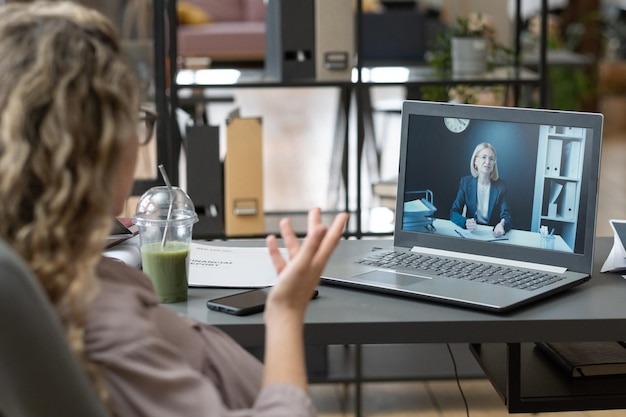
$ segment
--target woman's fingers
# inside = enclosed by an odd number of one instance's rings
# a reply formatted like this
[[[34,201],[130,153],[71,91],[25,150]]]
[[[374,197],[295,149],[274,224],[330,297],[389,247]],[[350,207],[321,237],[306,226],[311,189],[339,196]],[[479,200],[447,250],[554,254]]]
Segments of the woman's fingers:
[[[313,230],[313,229],[316,225],[321,224],[321,210],[318,208],[314,208],[309,210],[307,220],[307,231]]]
[[[289,255],[289,258],[292,259],[296,256],[300,248],[300,244],[298,239],[293,229],[290,218],[283,218],[280,222],[280,226],[279,224],[282,239]]]
[[[275,268],[278,274],[280,274],[287,264],[280,251],[278,247],[277,239],[275,235],[269,235],[266,239],[266,245],[269,250],[270,257]]]
[[[320,271],[324,268],[333,251],[337,245],[345,229],[348,218],[349,217],[347,213],[340,213],[335,218],[323,239],[313,261],[317,268],[321,268]]]
[[[288,218],[282,219],[280,223],[281,236],[289,256],[289,260],[285,260],[279,249],[276,236],[270,234],[265,240],[274,266],[279,274],[287,267],[289,261],[295,262],[292,267],[305,272],[308,268],[313,275],[321,273],[343,233],[348,219],[348,213],[342,213],[336,216],[332,224],[328,229],[321,222],[320,209],[313,209],[309,212],[307,236],[301,245]]]

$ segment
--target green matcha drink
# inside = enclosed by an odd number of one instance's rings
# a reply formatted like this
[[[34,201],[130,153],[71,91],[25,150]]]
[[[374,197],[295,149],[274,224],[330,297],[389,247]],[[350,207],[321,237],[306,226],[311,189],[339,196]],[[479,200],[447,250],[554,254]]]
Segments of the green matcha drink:
[[[183,242],[167,241],[163,247],[160,241],[146,244],[141,247],[143,270],[151,279],[159,296],[162,303],[173,303],[187,300],[187,292],[188,282],[187,275],[188,271],[189,245]]]
[[[133,222],[138,226],[141,246],[143,269],[152,281],[162,303],[173,303],[187,300],[189,249],[192,237],[192,227],[198,220],[193,203],[187,194],[179,188],[171,186],[162,165],[158,166],[166,183],[165,187],[161,186],[153,187],[144,193],[138,203]]]

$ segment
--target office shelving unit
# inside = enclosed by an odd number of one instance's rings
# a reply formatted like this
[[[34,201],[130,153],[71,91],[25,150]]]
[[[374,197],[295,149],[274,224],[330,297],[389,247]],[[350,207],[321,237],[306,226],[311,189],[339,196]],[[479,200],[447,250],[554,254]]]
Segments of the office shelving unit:
[[[167,69],[176,63],[176,33],[171,18],[166,20],[166,16],[175,16],[176,4],[175,0],[155,0],[153,18],[154,35],[153,39],[154,51],[154,64],[155,107],[159,120],[156,126],[156,165],[163,164],[166,171],[172,183],[177,184],[179,179],[178,170],[178,163],[180,152],[180,135],[178,131],[174,109],[178,108],[178,101],[177,94],[172,94],[167,87],[172,85],[173,73]],[[146,179],[138,179],[134,181],[132,195],[139,196],[152,187],[165,184],[160,177]]]
[[[580,196],[582,178],[584,149],[587,132],[582,128],[577,128],[550,126],[542,126],[540,130],[538,160],[536,177],[538,186],[535,191],[535,199],[537,206],[533,208],[533,231],[539,231],[540,225],[545,225],[550,229],[554,229],[555,233],[562,236],[566,243],[573,249],[575,242],[578,214],[578,203]]]
[[[475,77],[449,78],[434,75],[429,67],[407,67],[408,75],[406,79],[381,81],[363,75],[372,73],[376,68],[365,68],[357,59],[353,80],[340,82],[308,80],[285,82],[267,77],[262,71],[252,77],[254,70],[242,71],[249,77],[228,86],[234,88],[259,87],[267,88],[280,87],[295,87],[308,88],[333,86],[339,88],[340,96],[331,169],[331,193],[342,187],[344,191],[343,207],[337,209],[351,211],[353,220],[347,234],[360,237],[369,232],[362,227],[362,183],[361,166],[367,139],[371,140],[373,134],[369,88],[384,85],[403,85],[412,86],[462,84],[485,85],[505,85],[513,87],[514,103],[518,102],[521,86],[528,85],[539,87],[540,106],[545,107],[547,86],[546,73],[546,58],[547,0],[542,0],[541,24],[543,29],[536,73],[523,69],[518,57],[511,68],[501,68],[494,72]],[[181,142],[180,132],[177,125],[175,111],[179,106],[177,70],[176,0],[154,0],[156,110],[161,117],[157,132],[157,164],[163,164],[173,182],[178,183],[178,161],[180,156]],[[356,110],[356,204],[351,206],[349,195],[350,184],[348,160],[349,139],[348,118],[352,104]],[[357,58],[363,46],[361,33],[362,1],[357,1],[355,36]],[[516,57],[520,56],[521,0],[516,0],[515,45]],[[140,194],[160,179],[135,183],[134,194]],[[194,83],[185,87],[206,89],[225,88],[224,84]]]

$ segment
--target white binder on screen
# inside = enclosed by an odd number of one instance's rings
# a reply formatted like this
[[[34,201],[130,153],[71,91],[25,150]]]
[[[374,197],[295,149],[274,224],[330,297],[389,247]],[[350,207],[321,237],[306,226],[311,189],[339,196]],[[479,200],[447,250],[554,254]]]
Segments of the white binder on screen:
[[[563,190],[564,194],[562,200],[562,214],[565,219],[573,220],[576,214],[577,190],[577,182],[567,182]]]
[[[580,150],[581,142],[577,141],[571,141],[566,143],[564,151],[565,162],[564,167],[564,171],[563,175],[570,178],[577,178],[579,174]]]
[[[564,186],[560,182],[552,181],[550,189],[550,194],[548,210],[548,216],[555,219],[558,215],[559,197],[560,199],[562,191]]]
[[[548,139],[548,146],[546,162],[546,175],[551,176],[561,176],[561,167],[562,153],[563,141],[559,139]]]

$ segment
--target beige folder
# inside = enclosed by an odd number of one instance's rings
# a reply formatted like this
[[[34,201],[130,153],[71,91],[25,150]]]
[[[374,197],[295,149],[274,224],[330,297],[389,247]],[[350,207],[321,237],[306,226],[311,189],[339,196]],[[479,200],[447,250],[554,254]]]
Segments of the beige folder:
[[[316,79],[322,81],[350,81],[352,75],[354,48],[354,28],[353,5],[351,0],[315,0],[315,27]]]
[[[226,152],[224,163],[225,235],[232,236],[256,235],[265,233],[263,199],[263,163],[262,140],[262,120],[258,118],[244,118],[236,116],[228,118],[226,125]]]

